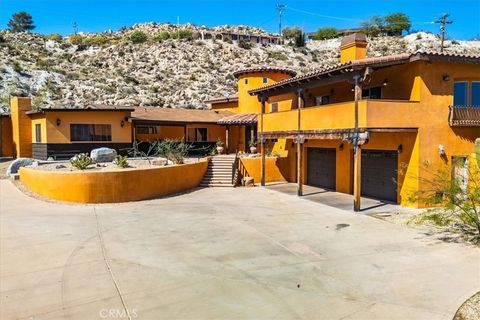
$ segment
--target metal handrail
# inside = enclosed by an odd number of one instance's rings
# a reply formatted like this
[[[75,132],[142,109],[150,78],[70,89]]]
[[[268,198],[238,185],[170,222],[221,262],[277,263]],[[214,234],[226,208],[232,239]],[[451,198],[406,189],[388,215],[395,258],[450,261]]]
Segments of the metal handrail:
[[[480,107],[464,106],[449,106],[449,124],[452,126],[480,126]]]
[[[235,158],[232,167],[232,173],[231,182],[233,186],[235,183],[234,178],[235,180],[235,175],[238,169],[238,148],[235,153]]]

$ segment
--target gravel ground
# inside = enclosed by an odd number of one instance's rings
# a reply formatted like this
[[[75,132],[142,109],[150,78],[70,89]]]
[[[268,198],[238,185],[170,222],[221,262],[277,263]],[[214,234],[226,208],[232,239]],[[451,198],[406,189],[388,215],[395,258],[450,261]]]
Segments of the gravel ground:
[[[480,292],[478,292],[466,301],[464,302],[455,315],[453,320],[479,320],[480,318]]]
[[[36,170],[53,171],[82,171],[72,166],[69,161],[58,161],[54,162],[46,163],[41,163],[37,166],[30,167]],[[101,163],[93,164],[83,171],[109,171],[124,170],[127,168],[120,168],[115,165],[111,162],[105,162]],[[129,169],[136,168],[156,168],[160,166],[151,164],[148,160],[140,159],[128,159]],[[192,163],[197,162],[200,160],[197,158],[187,158],[183,161],[186,163]],[[153,157],[150,161],[154,160]]]

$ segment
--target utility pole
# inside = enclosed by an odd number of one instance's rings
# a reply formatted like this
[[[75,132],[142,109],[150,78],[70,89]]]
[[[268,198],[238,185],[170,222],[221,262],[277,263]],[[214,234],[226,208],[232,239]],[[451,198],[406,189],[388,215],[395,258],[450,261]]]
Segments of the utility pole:
[[[177,16],[177,39],[181,38],[180,37],[180,18],[181,17]]]
[[[279,21],[279,35],[282,36],[282,16],[283,12],[286,7],[286,5],[282,4],[276,4],[276,7],[278,11]]]
[[[73,29],[74,35],[77,35],[78,31],[78,26],[77,22],[73,22]]]
[[[441,34],[441,46],[440,51],[443,52],[444,47],[444,43],[446,30],[446,26],[447,24],[451,24],[454,22],[452,21],[447,21],[447,19],[450,15],[449,13],[445,13],[437,20],[433,23],[440,24],[441,24],[440,28]]]

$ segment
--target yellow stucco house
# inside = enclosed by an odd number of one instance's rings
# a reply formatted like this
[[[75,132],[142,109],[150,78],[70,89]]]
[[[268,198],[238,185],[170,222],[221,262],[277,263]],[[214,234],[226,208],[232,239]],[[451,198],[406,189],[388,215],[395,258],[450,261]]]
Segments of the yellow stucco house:
[[[419,52],[371,58],[366,58],[367,43],[365,35],[356,33],[343,39],[340,50],[340,64],[297,76],[285,69],[262,67],[236,72],[239,94],[231,99],[212,99],[212,109],[233,111],[237,114],[231,118],[238,120],[253,114],[258,117],[257,134],[262,150],[261,183],[265,184],[265,156],[269,148],[286,158],[281,169],[285,181],[298,182],[298,194],[302,195],[302,185],[307,184],[346,193],[354,194],[357,202],[361,195],[410,206],[418,206],[418,203],[409,203],[409,195],[426,186],[423,181],[428,175],[422,165],[429,161],[431,169],[453,164],[468,166],[468,156],[473,152],[475,139],[480,137],[480,56]],[[234,129],[240,132],[240,143],[249,125]],[[452,172],[463,172],[462,168],[452,168]]]

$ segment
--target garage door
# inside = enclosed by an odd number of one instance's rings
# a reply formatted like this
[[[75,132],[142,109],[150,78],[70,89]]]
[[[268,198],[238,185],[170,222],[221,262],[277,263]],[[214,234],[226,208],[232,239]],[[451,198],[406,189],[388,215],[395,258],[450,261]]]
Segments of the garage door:
[[[307,165],[308,166],[307,173],[307,184],[323,188],[332,189],[336,189],[336,149],[324,148],[308,148]]]
[[[362,176],[361,183],[362,195],[364,196],[376,198],[393,202],[397,202],[397,187],[396,182],[397,178],[398,158],[398,153],[393,151],[366,150],[362,150],[362,170],[361,174]]]

